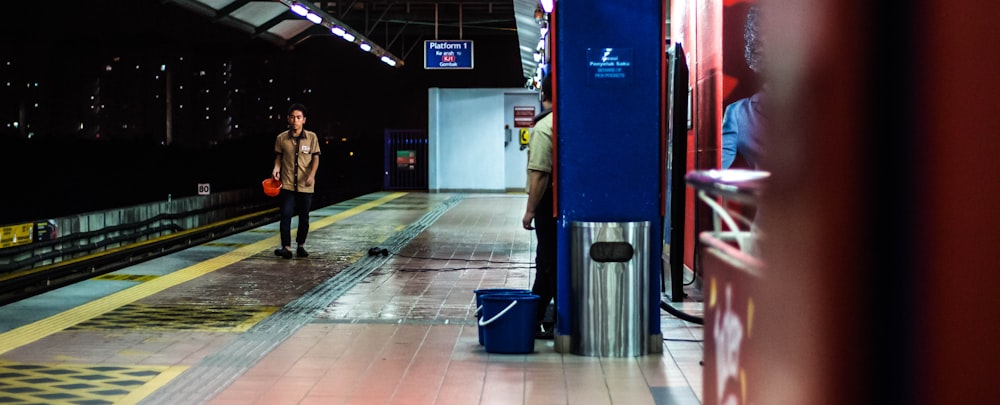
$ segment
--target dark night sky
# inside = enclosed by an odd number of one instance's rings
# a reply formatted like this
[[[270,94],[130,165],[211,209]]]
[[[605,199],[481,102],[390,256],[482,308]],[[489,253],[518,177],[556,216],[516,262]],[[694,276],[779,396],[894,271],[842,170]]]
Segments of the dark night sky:
[[[464,38],[476,41],[475,69],[458,71],[423,70],[419,45],[402,68],[392,68],[334,37],[311,37],[289,52],[234,29],[210,22],[207,18],[178,6],[150,0],[100,0],[59,3],[55,13],[22,1],[10,4],[0,19],[0,64],[0,79],[15,85],[0,87],[0,146],[9,167],[19,167],[17,177],[28,179],[25,186],[3,192],[0,224],[61,216],[165,199],[167,193],[177,197],[196,194],[196,182],[212,182],[213,192],[259,186],[259,181],[270,172],[272,139],[284,126],[284,119],[266,120],[266,105],[271,105],[283,116],[289,100],[304,102],[310,110],[306,127],[324,136],[349,137],[356,155],[351,162],[339,161],[338,150],[325,151],[319,181],[326,177],[328,186],[364,189],[381,186],[381,138],[384,129],[427,129],[427,89],[431,87],[521,87],[523,83],[515,33],[478,37],[467,31]],[[122,65],[150,67],[171,60],[174,81],[195,89],[219,89],[219,84],[198,76],[213,77],[224,62],[231,65],[231,89],[238,89],[231,102],[232,121],[243,126],[220,136],[220,125],[203,124],[193,110],[216,106],[219,100],[191,95],[184,100],[197,107],[175,113],[175,144],[163,146],[163,107],[152,100],[163,87],[151,79],[158,72],[122,73]],[[85,111],[97,82],[104,108],[99,118]],[[20,119],[32,125],[33,136],[27,140],[25,126],[15,130],[7,125]],[[107,187],[128,183],[127,192],[108,192]],[[109,65],[116,66],[113,74],[102,71]],[[402,51],[389,49],[402,58]],[[27,118],[18,112],[28,109]],[[39,83],[37,90],[28,83]]]
[[[38,12],[29,12],[25,1],[5,7],[2,29],[4,53],[44,64],[52,75],[62,75],[80,68],[73,62],[89,57],[143,55],[200,55],[204,57],[247,59],[249,64],[265,58],[296,66],[295,71],[302,76],[288,87],[310,86],[320,93],[313,96],[318,102],[312,109],[316,112],[328,110],[319,104],[331,101],[330,113],[346,111],[345,117],[371,117],[391,125],[418,126],[426,121],[425,110],[409,111],[416,101],[426,103],[426,89],[430,87],[518,87],[523,86],[516,37],[513,32],[501,37],[494,34],[477,38],[475,32],[468,31],[464,38],[476,40],[476,69],[465,71],[436,71],[423,69],[420,48],[410,54],[405,66],[399,69],[387,67],[376,59],[331,36],[309,38],[291,51],[285,51],[260,39],[253,39],[237,30],[210,22],[206,17],[174,5],[151,0],[93,0],[89,1],[59,3],[57,13],[51,14],[48,9]],[[358,100],[362,108],[351,107],[350,100]],[[402,57],[398,43],[393,53]]]

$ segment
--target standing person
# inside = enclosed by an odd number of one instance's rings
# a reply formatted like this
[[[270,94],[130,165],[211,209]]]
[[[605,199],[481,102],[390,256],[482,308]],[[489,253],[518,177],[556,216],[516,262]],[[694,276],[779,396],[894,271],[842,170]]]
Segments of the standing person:
[[[760,89],[752,96],[740,99],[730,104],[725,108],[722,123],[722,169],[728,169],[733,165],[738,155],[742,157],[749,169],[759,170],[760,160],[765,150],[764,139],[764,134],[768,119],[764,113],[764,106],[767,88],[766,77]],[[752,5],[748,13],[744,32],[745,50],[744,55],[749,68],[757,75],[764,76],[762,72],[765,53],[763,49],[764,39],[761,30],[761,13],[758,5]]]
[[[744,55],[747,65],[761,80],[761,85],[757,92],[749,97],[740,99],[728,105],[725,109],[722,122],[722,169],[739,168],[743,166],[750,170],[767,171],[761,164],[766,152],[766,137],[769,107],[767,99],[768,79],[765,69],[768,52],[764,30],[764,15],[759,5],[754,4],[748,11],[744,29]],[[758,203],[743,205],[740,209],[741,215],[752,220],[749,229],[752,237],[742,249],[746,252],[757,257],[761,256],[759,240],[764,237],[765,233],[760,225],[765,214],[766,208]],[[744,164],[734,164],[737,160],[737,156],[742,157]]]
[[[553,214],[552,173],[552,89],[551,76],[543,77],[541,93],[543,111],[534,119],[535,123],[529,140],[527,169],[528,175],[528,196],[526,209],[522,221],[523,229],[536,231],[537,245],[535,264],[536,277],[532,287],[532,293],[539,296],[536,318],[536,337],[549,339],[553,337],[552,324],[545,323],[545,316],[550,303],[555,298],[557,289],[556,242],[556,219]]]
[[[305,245],[309,229],[309,217],[315,184],[315,178],[319,164],[320,147],[317,135],[303,128],[306,121],[306,107],[297,103],[289,106],[287,118],[289,129],[279,134],[276,138],[274,149],[275,155],[272,177],[282,182],[282,190],[280,194],[280,229],[281,247],[275,250],[275,255],[288,259],[292,257],[290,232],[292,216],[298,215],[298,225],[296,237],[297,246],[296,255],[303,258],[308,256]]]

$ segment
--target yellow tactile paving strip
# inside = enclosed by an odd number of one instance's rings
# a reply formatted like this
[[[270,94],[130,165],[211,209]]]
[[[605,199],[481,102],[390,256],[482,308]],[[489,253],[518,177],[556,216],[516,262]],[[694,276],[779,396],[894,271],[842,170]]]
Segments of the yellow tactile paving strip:
[[[171,287],[191,280],[250,257],[268,249],[279,241],[279,235],[271,237],[177,271],[127,289],[84,304],[42,320],[0,334],[0,355],[13,349],[35,341],[51,334],[64,330],[83,321],[91,319],[120,307],[150,296]],[[387,195],[383,197],[311,223],[311,229],[318,229],[399,198],[407,194],[401,192]]]
[[[159,386],[164,378],[173,378],[187,367],[80,365],[47,365],[0,362],[0,404],[133,404],[145,396],[146,387],[150,385]]]
[[[66,330],[108,330],[131,329],[158,330],[191,330],[225,332],[243,332],[281,308],[275,307],[206,306],[202,305],[156,305],[130,304],[70,327]]]
[[[137,301],[258,254],[276,244],[279,238],[275,236],[237,248],[220,256],[162,276],[122,275],[105,275],[101,279],[135,281],[137,285],[30,324],[0,334],[0,355],[63,330],[124,329],[159,329],[240,332],[244,331],[276,311],[278,307],[234,307],[187,305],[140,305]],[[182,373],[188,367],[101,365],[29,364],[0,361],[0,404],[135,404]],[[313,222],[310,228],[319,229],[404,196],[405,192],[390,194]]]

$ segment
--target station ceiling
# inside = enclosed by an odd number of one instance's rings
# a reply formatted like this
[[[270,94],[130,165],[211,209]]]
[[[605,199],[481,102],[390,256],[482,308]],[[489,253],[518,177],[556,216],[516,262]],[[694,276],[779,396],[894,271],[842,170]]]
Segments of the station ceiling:
[[[539,0],[348,0],[311,2],[311,6],[335,20],[341,22],[397,58],[405,60],[414,52],[421,53],[424,40],[450,40],[492,37],[517,37],[525,76],[531,78],[534,72],[533,54],[540,37],[534,15]],[[248,36],[265,40],[285,49],[290,49],[315,36],[332,34],[326,27],[312,23],[289,11],[290,0],[255,1],[251,0],[159,0],[164,3],[176,5]]]

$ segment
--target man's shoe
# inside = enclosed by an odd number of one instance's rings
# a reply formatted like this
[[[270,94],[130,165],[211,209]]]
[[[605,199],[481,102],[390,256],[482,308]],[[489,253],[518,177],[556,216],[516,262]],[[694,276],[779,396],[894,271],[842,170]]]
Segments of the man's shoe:
[[[539,324],[536,328],[535,339],[551,340],[554,339],[554,329],[545,327],[543,324]]]
[[[297,249],[296,253],[298,257],[303,258],[308,257],[309,253],[301,246],[300,245]]]
[[[276,256],[279,256],[283,258],[288,259],[292,258],[293,255],[292,252],[286,249],[282,248],[278,249],[277,248],[274,252]]]

